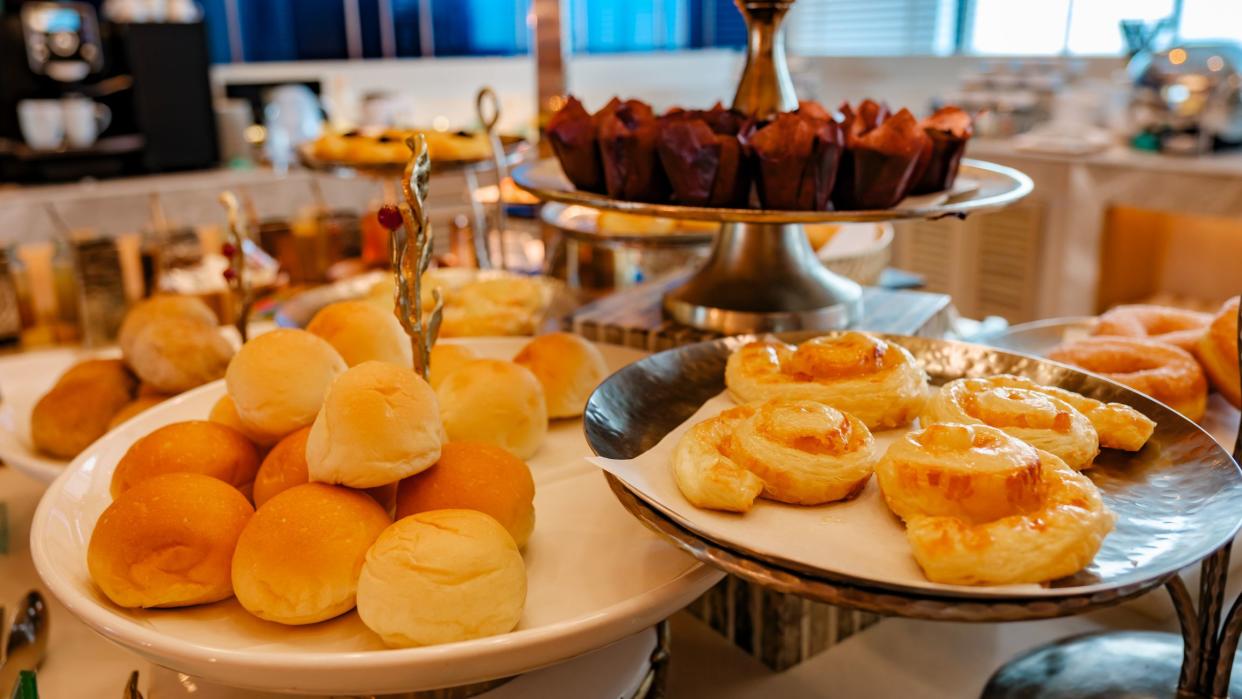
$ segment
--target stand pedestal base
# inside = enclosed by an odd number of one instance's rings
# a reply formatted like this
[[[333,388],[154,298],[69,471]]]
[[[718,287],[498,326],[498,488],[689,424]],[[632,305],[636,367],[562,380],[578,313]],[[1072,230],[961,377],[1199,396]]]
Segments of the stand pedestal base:
[[[833,273],[824,267],[809,244],[803,227],[797,224],[726,223],[721,232],[705,265],[682,286],[669,292],[664,299],[664,308],[673,319],[684,325],[724,334],[809,329],[823,330],[844,328],[857,322],[862,315],[862,289],[857,283]]]
[[[1121,632],[1075,636],[1035,649],[1009,662],[993,675],[982,692],[981,699],[1190,699],[1199,695],[1178,692],[1178,682],[1183,660],[1183,640],[1179,634],[1146,632]],[[1242,697],[1242,680],[1236,672],[1228,696]]]

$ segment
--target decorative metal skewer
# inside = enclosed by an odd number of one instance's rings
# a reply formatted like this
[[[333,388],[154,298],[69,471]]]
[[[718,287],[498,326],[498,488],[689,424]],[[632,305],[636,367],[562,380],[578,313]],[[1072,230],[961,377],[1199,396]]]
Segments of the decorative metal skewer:
[[[501,115],[500,101],[495,92],[489,87],[484,86],[476,95],[476,114],[487,135],[493,161],[493,169],[496,188],[495,219],[499,251],[498,268],[503,270],[507,268],[506,242],[507,220],[502,188],[503,183],[508,177],[505,151],[497,128]],[[487,239],[487,230],[481,231],[485,246]]]
[[[228,219],[228,241],[222,245],[221,251],[228,261],[228,266],[224,272],[224,277],[233,294],[233,298],[240,305],[235,320],[235,326],[243,344],[248,341],[248,324],[255,298],[252,286],[246,271],[244,244],[248,238],[248,228],[242,218],[239,200],[232,191],[224,191],[219,196],[219,201],[226,210]]]
[[[379,212],[380,223],[390,230],[390,252],[395,279],[394,312],[410,339],[413,352],[414,370],[429,380],[430,355],[439,333],[444,305],[442,294],[438,288],[431,289],[434,306],[430,313],[424,315],[422,305],[422,278],[430,265],[433,243],[429,218],[425,205],[429,185],[430,161],[425,135],[419,134],[413,138],[406,138],[406,144],[411,152],[401,183],[405,201],[396,206],[386,205]]]

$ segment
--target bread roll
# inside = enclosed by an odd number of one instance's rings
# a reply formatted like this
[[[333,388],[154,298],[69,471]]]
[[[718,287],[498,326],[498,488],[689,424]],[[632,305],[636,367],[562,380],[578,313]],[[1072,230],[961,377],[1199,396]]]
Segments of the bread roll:
[[[121,607],[177,607],[218,601],[232,596],[231,563],[238,538],[254,511],[242,493],[219,480],[195,473],[176,473],[156,476],[121,494],[101,515],[91,535],[86,559],[92,579],[108,598]]]
[[[234,349],[214,325],[207,325],[197,320],[182,318],[156,318],[147,323],[135,333],[125,356],[126,361],[143,382],[159,392],[177,394],[223,377]]]
[[[274,435],[257,430],[242,422],[232,398],[226,392],[214,405],[209,415],[209,420],[236,430],[244,435],[252,442],[261,447],[271,446],[281,439],[281,435]]]
[[[226,383],[240,419],[252,429],[267,434],[285,435],[312,423],[334,378],[346,369],[345,362],[334,348],[321,338],[301,330],[278,329],[255,338],[244,345],[228,366]]]
[[[564,418],[582,416],[590,394],[608,375],[608,368],[603,356],[595,345],[574,334],[562,332],[557,332],[537,337],[525,346],[514,359],[514,362],[531,370],[542,385],[547,403],[548,417],[553,418]]]
[[[260,463],[254,446],[241,433],[217,423],[208,421],[187,421],[164,426],[137,440],[119,461],[113,473],[111,484],[111,495],[115,498],[141,482],[166,473],[196,473],[216,478],[248,493]]]
[[[397,519],[424,512],[442,509],[467,509],[480,511],[493,517],[508,531],[519,548],[524,547],[534,527],[535,515],[533,503],[535,488],[529,467],[524,462],[503,449],[492,445],[479,443],[451,442],[443,446],[439,461],[426,471],[401,481],[397,492],[396,509]]]
[[[197,297],[167,294],[153,296],[136,304],[128,310],[118,333],[118,343],[124,355],[128,356],[132,349],[132,344],[138,332],[155,319],[180,318],[195,321],[204,325],[214,327],[218,325],[218,318],[208,305]]]
[[[108,430],[111,431],[131,418],[166,400],[166,396],[162,395],[150,395],[146,396],[141,396],[133,400],[121,408],[112,418],[108,426]]]
[[[310,624],[337,616],[353,609],[359,576],[367,550],[391,521],[379,505],[366,495],[340,487],[317,483],[308,483],[287,490],[271,498],[256,512],[241,534],[232,561],[232,581],[235,594],[244,608],[262,619],[290,625]]]
[[[432,348],[429,381],[433,389],[437,388],[449,374],[469,362],[479,358],[478,354],[467,346],[455,344],[438,343]]]
[[[71,459],[106,432],[115,414],[131,401],[137,382],[120,360],[89,360],[71,367],[52,389],[37,402],[31,412],[31,439],[37,449],[57,458]]]
[[[412,349],[409,338],[393,313],[365,301],[343,301],[326,306],[318,312],[307,326],[307,331],[324,339],[338,351],[348,366],[355,366],[366,361],[383,361],[406,367],[412,366]]]
[[[260,507],[274,496],[291,488],[309,482],[306,454],[306,446],[310,428],[306,427],[296,431],[279,441],[262,461],[255,478],[253,489],[253,500],[256,507]]]
[[[444,437],[436,396],[427,383],[411,369],[382,362],[366,362],[345,372],[333,382],[310,431],[306,451],[310,480],[359,488],[367,488],[389,484],[428,468],[438,460]]]
[[[547,410],[542,386],[530,370],[510,362],[482,359],[468,363],[446,377],[436,391],[445,428],[450,441],[470,441],[490,443],[505,449],[522,459],[528,459],[537,452],[547,433]]]
[[[357,600],[360,619],[392,647],[410,647],[462,641],[505,633],[515,628],[523,613],[527,584],[524,563],[515,543],[503,527],[490,516],[473,510],[439,510],[406,517],[385,530],[367,553],[358,583]]]

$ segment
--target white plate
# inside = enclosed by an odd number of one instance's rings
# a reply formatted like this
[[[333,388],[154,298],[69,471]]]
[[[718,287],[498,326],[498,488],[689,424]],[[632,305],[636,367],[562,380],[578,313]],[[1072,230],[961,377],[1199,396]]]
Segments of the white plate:
[[[0,359],[0,461],[42,482],[50,483],[62,473],[69,462],[42,454],[34,446],[30,436],[30,415],[34,406],[53,386],[64,371],[77,362],[96,357],[119,357],[119,350],[96,352],[74,348],[61,348],[16,355]]]
[[[59,377],[74,364],[92,358],[116,358],[121,355],[118,347],[96,350],[87,350],[80,348],[61,348],[37,351],[0,358],[0,461],[44,483],[52,483],[71,462],[40,453],[31,441],[30,418],[34,406],[55,384]],[[273,330],[276,325],[268,320],[251,323],[251,337]],[[239,335],[232,326],[223,326],[220,331],[235,348],[241,345]]]
[[[177,610],[128,610],[114,606],[96,590],[86,569],[85,552],[95,521],[110,502],[108,486],[115,463],[135,439],[161,425],[188,419],[202,419],[225,389],[220,381],[171,399],[123,425],[87,449],[48,490],[35,514],[31,537],[32,559],[50,591],[72,612],[101,634],[161,665],[215,682],[268,691],[363,694],[396,692],[461,685],[522,673],[582,654],[640,631],[685,606],[718,580],[722,574],[700,564],[648,532],[616,502],[603,478],[584,460],[589,453],[579,419],[555,422],[541,451],[529,460],[536,482],[537,525],[525,552],[529,585],[527,605],[518,629],[509,634],[473,641],[412,649],[383,649],[377,637],[364,627],[355,613],[308,627],[290,627],[259,621],[233,601]],[[488,357],[511,358],[525,342],[521,337],[461,341]],[[613,370],[643,356],[634,350],[600,345]]]

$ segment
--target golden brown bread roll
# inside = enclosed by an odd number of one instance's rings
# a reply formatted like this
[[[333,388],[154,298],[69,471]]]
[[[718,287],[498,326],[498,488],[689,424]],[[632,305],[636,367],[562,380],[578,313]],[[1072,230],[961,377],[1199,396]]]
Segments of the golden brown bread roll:
[[[1233,297],[1222,306],[1196,348],[1196,354],[1213,387],[1236,407],[1242,408],[1242,378],[1240,374],[1238,348],[1238,321],[1239,297]]]
[[[212,421],[234,429],[246,436],[253,443],[261,447],[271,446],[281,439],[282,435],[273,435],[257,430],[242,422],[232,399],[226,392],[213,406],[208,419]]]
[[[513,360],[517,364],[530,370],[543,386],[549,418],[564,418],[581,416],[592,392],[608,375],[608,367],[600,350],[592,343],[574,334],[562,332],[557,332],[536,337],[523,348]]]
[[[170,318],[179,318],[194,321],[207,326],[216,327],[218,323],[217,317],[207,304],[197,297],[171,294],[160,294],[139,302],[128,310],[118,333],[118,343],[122,350],[123,355],[128,356],[132,350],[132,344],[139,331],[152,321]]]
[[[774,339],[750,343],[735,350],[727,360],[725,378],[729,393],[741,403],[776,398],[815,400],[860,418],[870,430],[906,426],[920,413],[929,392],[926,374],[906,348],[866,333],[851,331],[809,340],[795,347]]]
[[[70,368],[51,390],[36,403],[31,414],[31,439],[37,449],[57,458],[71,459],[106,432],[114,416],[130,402],[138,384],[120,360],[88,360]]]
[[[548,425],[546,404],[542,387],[537,378],[527,369],[510,362],[486,359],[479,359],[464,365],[445,378],[436,391],[444,426],[450,441],[480,441],[500,446],[522,459],[528,459],[537,452],[546,435]]]
[[[196,473],[219,479],[244,492],[248,492],[254,480],[259,464],[258,454],[254,446],[241,433],[215,422],[205,421],[187,421],[164,426],[137,440],[119,461],[112,475],[111,494],[115,498],[141,482],[166,473]]]
[[[333,382],[309,433],[306,454],[311,480],[360,488],[369,488],[393,483],[430,467],[440,456],[444,433],[435,394],[427,383],[410,368],[372,360],[347,370]]]
[[[271,498],[256,512],[239,537],[232,561],[232,584],[238,600],[249,612],[265,620],[292,625],[316,623],[345,613],[354,607],[359,575],[367,550],[392,520],[371,497],[345,488],[318,483],[309,483],[291,488]]]
[[[437,388],[449,374],[469,362],[479,358],[478,354],[470,348],[463,345],[443,343],[438,343],[432,349],[429,382],[433,389]]]
[[[991,426],[939,424],[908,433],[891,445],[875,469],[880,488],[891,509],[904,520],[914,557],[930,581],[962,585],[1039,583],[1070,575],[1090,564],[1116,519],[1106,508],[1095,485],[1051,453],[1039,450]]]
[[[523,613],[527,584],[524,562],[518,548],[503,526],[490,516],[474,510],[437,510],[406,517],[384,530],[369,551],[358,581],[357,598],[359,617],[391,647],[425,646],[474,639],[505,633],[515,628]]]
[[[307,331],[324,339],[338,351],[348,366],[352,367],[366,361],[383,361],[406,367],[412,366],[412,349],[409,338],[392,312],[383,310],[374,304],[363,301],[343,301],[328,305],[319,311],[306,327]]]
[[[400,519],[415,514],[440,509],[467,509],[480,511],[493,517],[508,531],[520,549],[526,545],[535,523],[534,499],[535,487],[528,465],[500,447],[481,443],[451,442],[443,446],[439,461],[429,469],[401,481],[396,496],[396,518]]]
[[[260,507],[274,496],[291,488],[309,482],[306,454],[306,442],[311,429],[307,427],[298,430],[280,440],[264,458],[255,477],[253,488],[253,500],[256,507]]]
[[[146,323],[135,333],[124,359],[143,382],[158,391],[173,394],[180,393],[223,377],[233,353],[232,345],[222,336],[216,326],[185,318],[156,318]]]
[[[108,430],[110,431],[135,416],[161,403],[168,398],[164,395],[148,395],[146,396],[139,396],[121,408],[113,417],[108,426]]]
[[[217,479],[193,473],[173,473],[154,477],[121,494],[101,515],[91,535],[86,558],[91,577],[108,598],[122,607],[177,607],[218,601],[232,596],[231,563],[239,535],[253,514],[253,507],[239,491]]]
[[[323,339],[304,331],[281,328],[257,337],[245,344],[230,363],[226,375],[226,384],[240,420],[252,429],[265,434],[286,435],[313,422],[322,404],[333,379],[347,368],[339,353]]]

